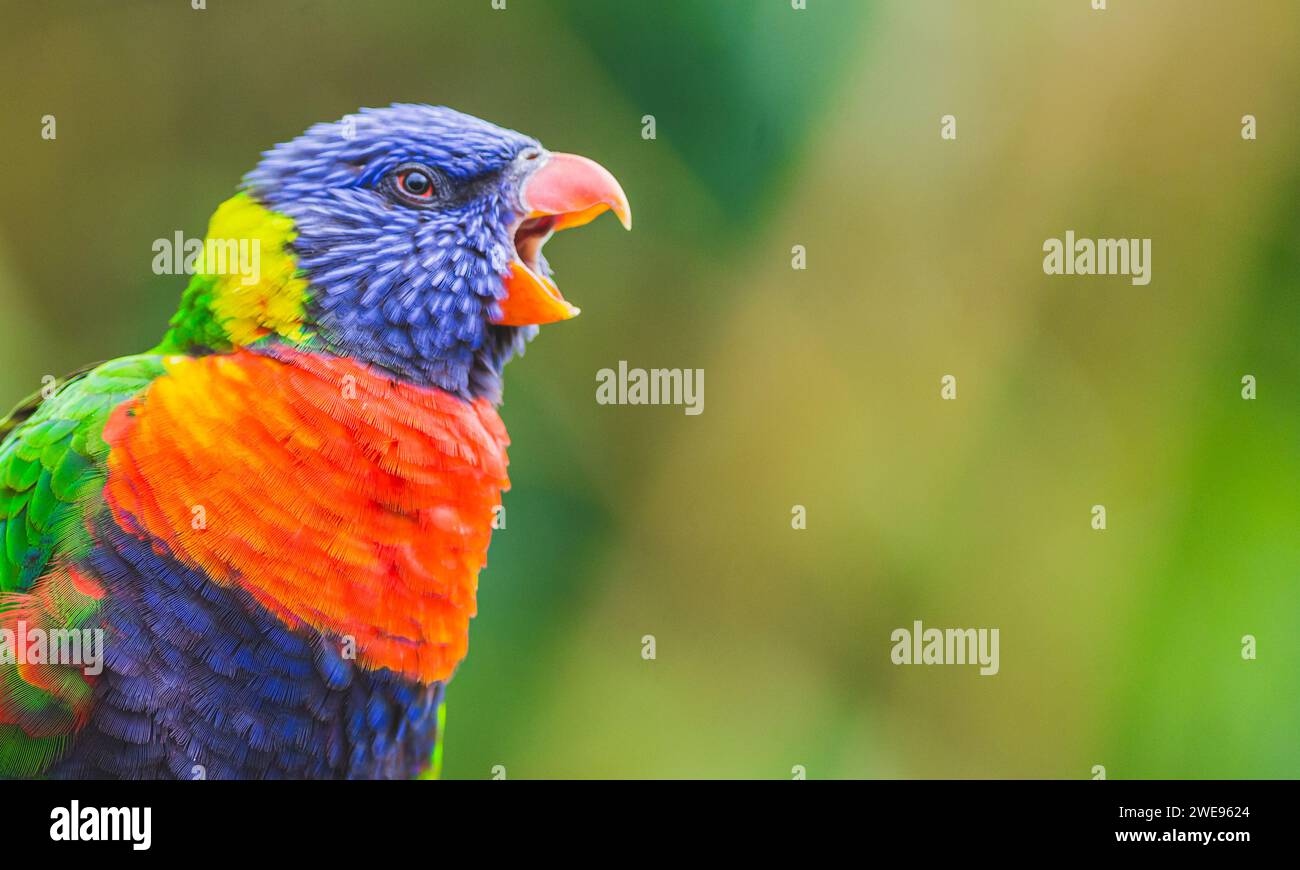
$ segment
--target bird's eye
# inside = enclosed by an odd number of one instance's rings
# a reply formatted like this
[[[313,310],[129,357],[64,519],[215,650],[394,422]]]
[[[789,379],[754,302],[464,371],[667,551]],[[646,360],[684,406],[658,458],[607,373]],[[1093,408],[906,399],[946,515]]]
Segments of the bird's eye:
[[[425,167],[416,165],[399,167],[394,174],[394,188],[401,198],[413,204],[419,205],[431,203],[435,198],[438,190],[433,172]]]
[[[433,188],[432,182],[428,175],[419,170],[410,170],[399,176],[399,183],[404,193],[420,198],[428,198],[432,196]]]

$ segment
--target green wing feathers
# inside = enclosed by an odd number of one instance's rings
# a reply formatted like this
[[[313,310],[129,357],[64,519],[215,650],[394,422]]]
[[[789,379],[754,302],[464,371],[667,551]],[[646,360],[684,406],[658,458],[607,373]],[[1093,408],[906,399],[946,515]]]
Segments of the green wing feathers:
[[[99,505],[107,447],[102,438],[103,427],[114,407],[137,393],[162,372],[161,358],[152,354],[114,360],[70,377],[44,402],[34,397],[19,407],[0,426],[0,544],[0,593],[21,592],[31,587],[57,549],[60,556],[75,560],[90,545],[82,520]]]
[[[0,423],[0,631],[0,747],[0,777],[39,775],[60,753],[68,736],[77,728],[91,689],[83,674],[75,667],[20,662],[16,642],[18,626],[47,629],[74,629],[91,625],[98,608],[98,595],[71,567],[93,546],[87,522],[100,510],[108,449],[101,434],[113,409],[142,390],[163,372],[161,356],[145,355],[119,359],[77,372],[60,382],[50,397],[32,396]]]

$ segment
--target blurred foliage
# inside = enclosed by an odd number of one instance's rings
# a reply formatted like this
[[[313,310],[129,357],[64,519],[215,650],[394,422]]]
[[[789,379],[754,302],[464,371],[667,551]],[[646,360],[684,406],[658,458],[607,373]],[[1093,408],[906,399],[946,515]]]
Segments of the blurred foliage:
[[[319,120],[394,100],[446,103],[602,161],[624,182],[637,217],[630,236],[607,218],[547,246],[565,292],[585,313],[548,329],[508,371],[504,416],[513,439],[507,528],[495,535],[468,658],[450,689],[446,776],[590,776],[785,776],[799,763],[813,776],[1088,776],[1098,763],[1112,776],[1300,776],[1300,377],[1296,98],[1300,7],[1286,0],[1234,5],[1207,0],[1151,0],[1093,13],[1086,3],[814,0],[797,12],[785,0],[511,1],[502,13],[485,1],[210,0],[204,13],[179,0],[152,2],[3,4],[0,134],[0,394],[16,401],[48,375],[156,342],[184,282],[150,273],[153,239],[197,233],[262,150]],[[1002,672],[990,679],[963,668],[899,668],[889,662],[889,632],[920,617],[929,625],[1000,627]],[[1041,243],[1072,228],[1082,235],[1152,237],[1155,279],[1145,288],[1118,278],[1046,278]],[[618,363],[706,369],[706,411],[595,405],[595,371]],[[1260,141],[1242,142],[1237,125],[1247,111],[1260,117]],[[959,400],[938,401],[939,377],[958,375]],[[958,141],[939,140],[939,117],[958,115]],[[791,245],[807,245],[809,270],[790,271]],[[1105,503],[1111,527],[1094,533],[1088,509]],[[40,117],[57,114],[58,140],[39,139]],[[791,505],[808,506],[808,530],[790,530]],[[1242,635],[1258,636],[1259,660],[1241,661]],[[1259,400],[1239,399],[1244,373],[1258,377]],[[656,635],[658,660],[640,659],[642,635]],[[642,115],[656,115],[658,140],[640,138]]]
[[[593,3],[588,0],[561,0],[565,21],[585,43],[632,102],[655,116],[659,135],[680,151],[699,184],[713,195],[734,219],[712,224],[714,233],[753,227],[758,205],[771,205],[777,184],[796,169],[809,133],[842,94],[845,66],[864,50],[863,29],[871,4],[846,0],[828,0],[820,14],[794,16],[789,2],[754,2],[750,0],[663,0],[653,3]]]

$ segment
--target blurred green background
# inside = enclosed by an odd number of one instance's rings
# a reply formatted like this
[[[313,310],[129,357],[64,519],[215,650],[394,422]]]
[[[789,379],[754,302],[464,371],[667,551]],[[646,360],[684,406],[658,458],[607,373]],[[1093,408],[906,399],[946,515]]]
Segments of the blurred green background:
[[[433,2],[275,2],[154,2],[1,4],[0,396],[16,402],[49,375],[154,344],[184,281],[151,273],[153,239],[203,233],[207,217],[268,146],[359,107],[407,100],[449,105],[600,160],[620,178],[635,207],[636,231],[625,235],[611,218],[551,243],[546,252],[583,316],[544,332],[509,370],[503,415],[514,440],[506,529],[495,534],[467,659],[450,688],[445,775],[455,778],[572,776],[787,777],[801,764],[811,777],[1070,777],[1149,777],[1300,777],[1300,128],[1300,6],[1290,0],[1114,0],[1100,13],[1085,0],[812,0],[799,12],[786,0],[534,0]],[[1153,282],[1044,276],[1041,244],[1070,228],[1084,236],[1153,238]],[[1001,629],[1001,673],[891,664],[889,632],[913,623]],[[705,369],[705,412],[595,404],[595,372],[618,364]],[[959,400],[939,401],[942,375],[958,376]],[[958,141],[940,140],[939,117],[957,115]],[[1240,117],[1258,116],[1259,141],[1241,140]],[[1107,505],[1109,529],[1092,530],[1090,507]],[[807,246],[807,271],[789,268],[793,244]],[[1242,375],[1258,378],[1258,400],[1241,400]],[[1242,661],[1242,635],[1258,638],[1258,660]],[[39,137],[44,114],[57,116],[57,141]],[[790,529],[794,504],[808,507],[808,529]],[[655,115],[658,139],[641,138],[642,115]],[[640,657],[645,634],[657,638],[657,659]]]

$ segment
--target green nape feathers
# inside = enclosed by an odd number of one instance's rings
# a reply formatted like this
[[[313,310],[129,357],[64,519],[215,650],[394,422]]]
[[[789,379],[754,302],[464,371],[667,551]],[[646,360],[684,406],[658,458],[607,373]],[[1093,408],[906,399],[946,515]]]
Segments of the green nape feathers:
[[[194,274],[182,297],[182,301],[158,350],[167,354],[195,348],[226,351],[238,346],[246,346],[271,334],[301,345],[311,337],[303,325],[308,284],[299,271],[289,246],[296,236],[291,218],[268,210],[243,192],[223,202],[212,216],[204,243],[186,252],[184,265]]]

